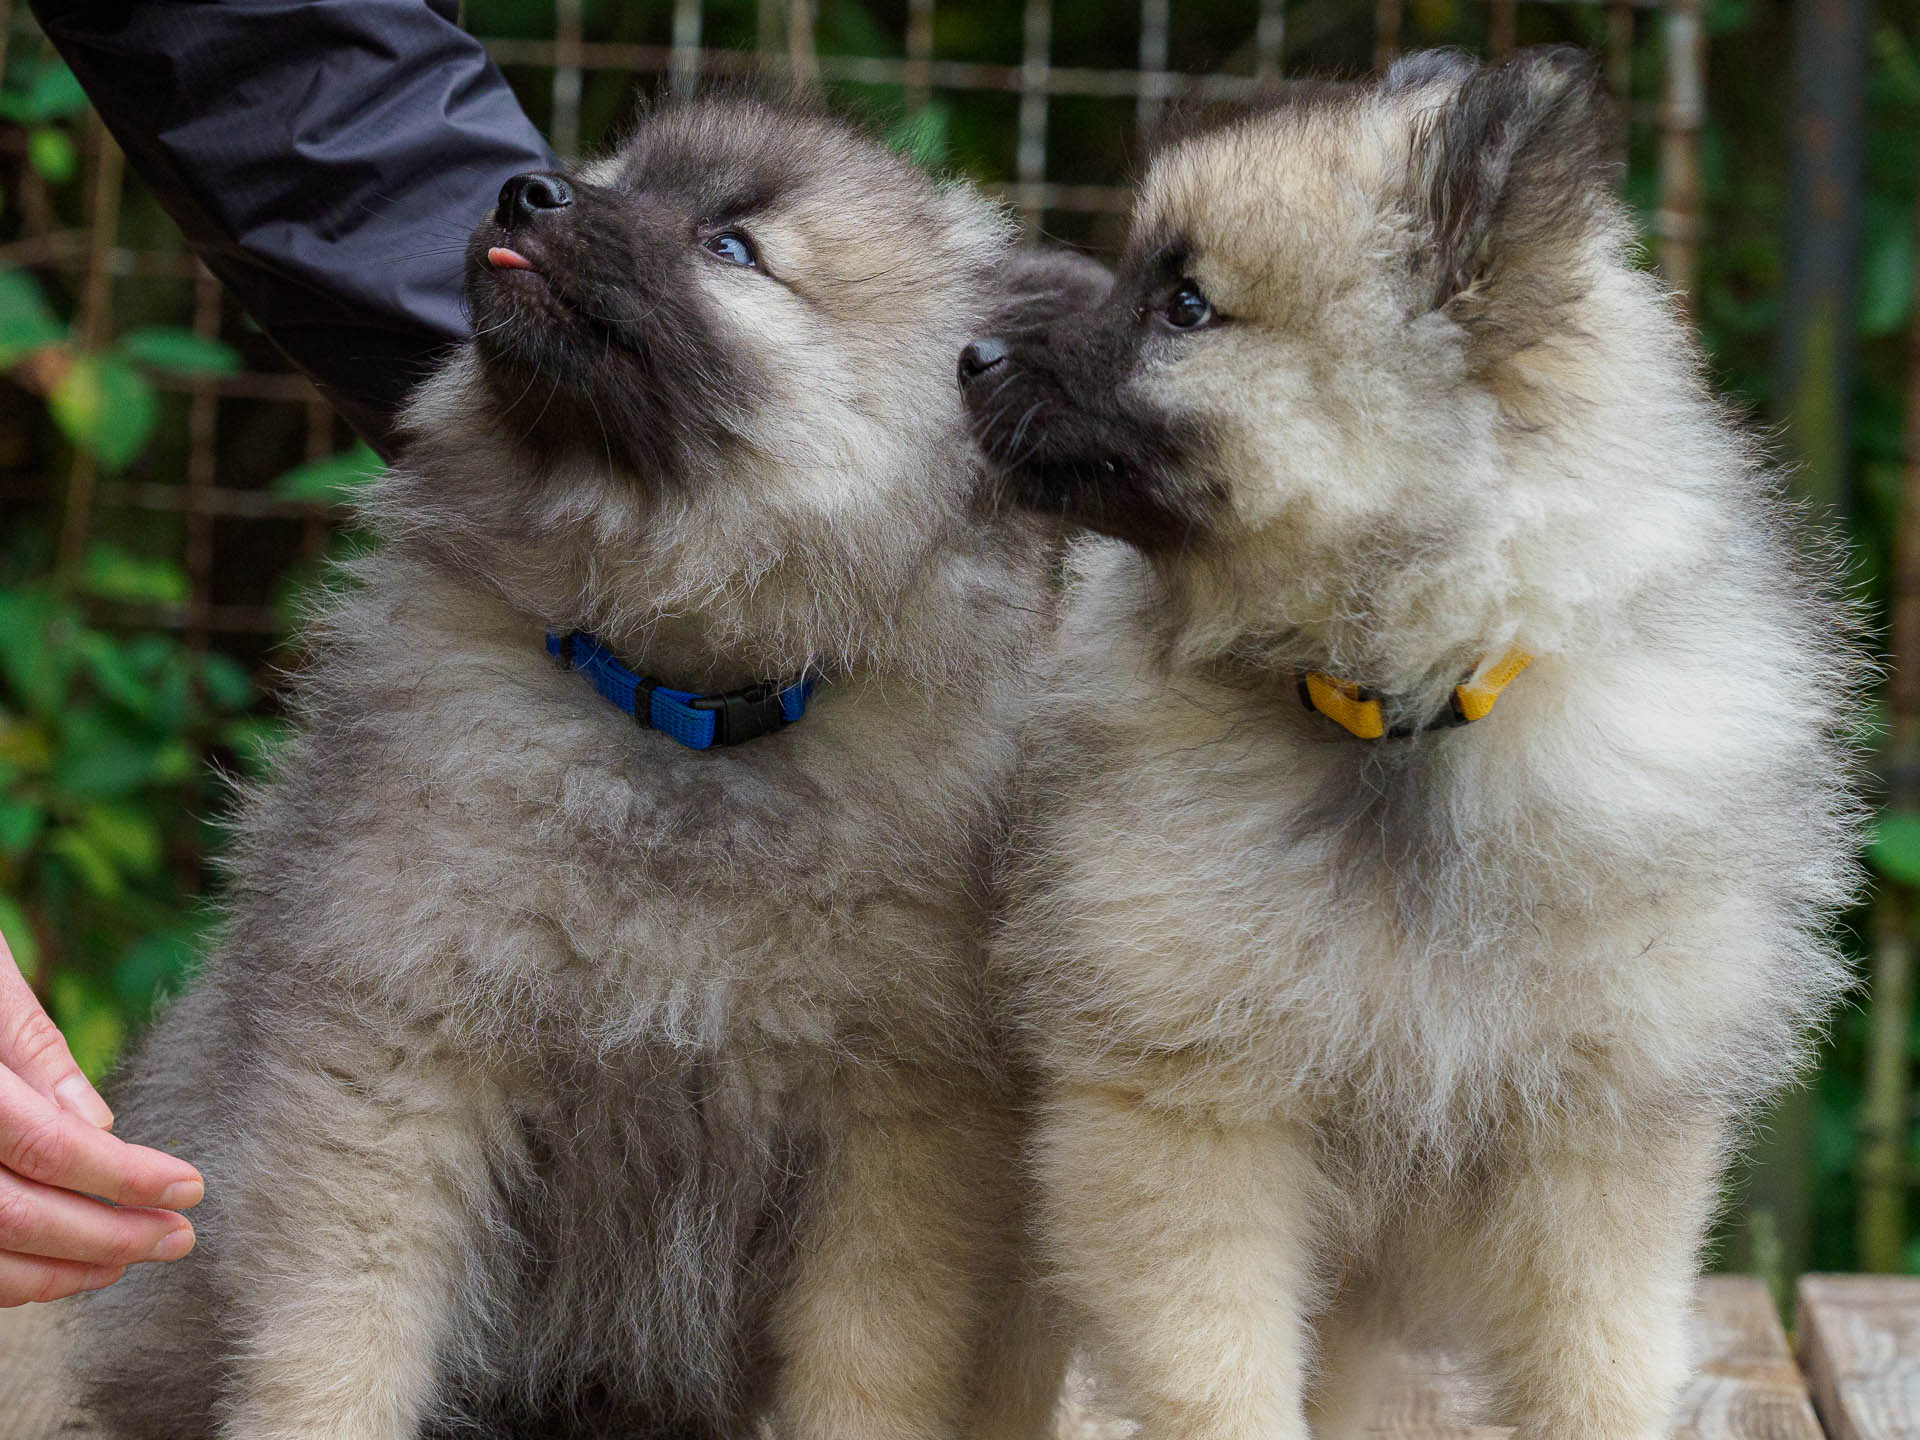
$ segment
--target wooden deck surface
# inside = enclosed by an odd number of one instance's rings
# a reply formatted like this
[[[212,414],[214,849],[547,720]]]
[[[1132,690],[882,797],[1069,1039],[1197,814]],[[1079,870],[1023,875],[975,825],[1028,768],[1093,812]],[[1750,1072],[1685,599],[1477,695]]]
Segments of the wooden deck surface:
[[[1798,1363],[1760,1282],[1744,1277],[1711,1277],[1703,1282],[1697,1324],[1697,1373],[1683,1397],[1670,1434],[1679,1440],[1920,1440],[1920,1277],[1808,1276],[1799,1287],[1797,1326],[1800,1350]],[[47,1440],[87,1436],[63,1388],[58,1306],[0,1311],[0,1440]],[[1391,1440],[1494,1440],[1508,1432],[1458,1422],[1460,1388],[1438,1371],[1413,1368],[1383,1404],[1376,1433]],[[1118,1440],[1132,1428],[1103,1414],[1083,1386],[1077,1386],[1062,1411],[1061,1440]]]

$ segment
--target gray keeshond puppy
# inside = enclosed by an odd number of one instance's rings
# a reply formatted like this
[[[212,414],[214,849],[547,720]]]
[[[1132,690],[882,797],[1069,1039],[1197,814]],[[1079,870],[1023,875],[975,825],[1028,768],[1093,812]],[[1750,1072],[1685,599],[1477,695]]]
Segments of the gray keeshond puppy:
[[[657,110],[615,156],[584,171],[511,180],[467,253],[475,336],[423,390],[407,417],[404,457],[370,502],[383,540],[316,619],[294,700],[299,732],[238,816],[225,940],[190,990],[162,1016],[118,1088],[122,1132],[186,1154],[209,1178],[195,1257],[135,1274],[82,1315],[93,1402],[116,1436],[387,1440],[466,1433],[722,1440],[766,1424],[796,1440],[1043,1434],[1059,1380],[1051,1351],[1016,1324],[1018,1089],[995,1044],[984,970],[986,871],[1027,657],[1049,623],[1048,541],[1029,518],[994,516],[953,379],[953,355],[1007,304],[1064,303],[1098,282],[1068,262],[1016,258],[1005,215],[964,186],[937,183],[841,122],[763,102],[721,97]]]
[[[1776,479],[1704,387],[1698,353],[1667,293],[1633,264],[1631,224],[1611,192],[1613,123],[1584,56],[1544,50],[1487,69],[1445,53],[1408,58],[1377,85],[1315,87],[1171,143],[1143,180],[1124,267],[1104,307],[967,349],[961,368],[981,436],[1025,502],[1123,540],[1079,549],[1057,671],[1038,704],[1021,864],[1004,950],[1045,1087],[1037,1149],[1043,1238],[1103,1373],[1155,1440],[1329,1440],[1369,1429],[1385,1348],[1407,1341],[1447,1346],[1478,1374],[1489,1413],[1527,1440],[1654,1440],[1688,1370],[1685,1315],[1718,1179],[1749,1107],[1790,1078],[1848,975],[1826,928],[1854,891],[1856,806],[1847,731],[1867,668],[1827,559],[1808,560]]]

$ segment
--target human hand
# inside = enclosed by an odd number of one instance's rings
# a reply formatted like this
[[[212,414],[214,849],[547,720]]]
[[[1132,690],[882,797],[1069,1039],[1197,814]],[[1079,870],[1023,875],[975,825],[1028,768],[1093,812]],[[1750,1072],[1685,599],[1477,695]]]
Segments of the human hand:
[[[43,1011],[0,936],[0,1307],[56,1299],[114,1283],[129,1263],[180,1259],[195,1243],[192,1225],[174,1211],[196,1205],[203,1195],[203,1180],[192,1166],[163,1152],[124,1143],[111,1135],[112,1113],[78,1068],[59,1029]]]

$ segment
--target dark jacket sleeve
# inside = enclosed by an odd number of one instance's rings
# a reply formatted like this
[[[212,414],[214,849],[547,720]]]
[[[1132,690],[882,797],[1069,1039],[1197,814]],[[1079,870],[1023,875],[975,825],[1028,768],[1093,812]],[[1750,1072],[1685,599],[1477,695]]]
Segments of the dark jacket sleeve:
[[[37,17],[130,159],[203,259],[267,333],[377,449],[387,450],[397,406],[438,355],[469,332],[460,286],[464,240],[509,175],[555,166],[550,152],[480,45],[455,24],[455,0],[32,0]]]

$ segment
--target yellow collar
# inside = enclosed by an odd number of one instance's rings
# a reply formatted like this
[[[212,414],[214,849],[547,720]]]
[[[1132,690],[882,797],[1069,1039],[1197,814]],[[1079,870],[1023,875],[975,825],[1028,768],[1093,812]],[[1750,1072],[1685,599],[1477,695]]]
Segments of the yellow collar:
[[[1515,647],[1489,667],[1485,662],[1453,689],[1448,711],[1424,725],[1386,729],[1382,704],[1376,693],[1319,671],[1307,671],[1299,683],[1302,703],[1337,723],[1358,739],[1394,738],[1476,722],[1490,713],[1503,690],[1530,664],[1533,656]]]

